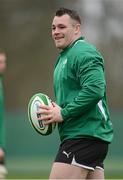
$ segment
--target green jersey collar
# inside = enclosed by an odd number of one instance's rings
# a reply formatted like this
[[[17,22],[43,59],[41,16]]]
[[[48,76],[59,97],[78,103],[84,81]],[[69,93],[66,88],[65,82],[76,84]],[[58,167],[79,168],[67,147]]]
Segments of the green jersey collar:
[[[60,53],[61,54],[65,53],[65,52],[75,45],[78,41],[82,40],[83,42],[84,38],[84,37],[81,36],[81,37],[77,39],[71,44],[63,49]]]

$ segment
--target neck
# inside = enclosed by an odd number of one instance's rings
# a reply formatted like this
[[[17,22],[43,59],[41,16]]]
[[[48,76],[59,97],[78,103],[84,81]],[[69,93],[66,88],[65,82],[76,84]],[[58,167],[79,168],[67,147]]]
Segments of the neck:
[[[73,42],[75,42],[80,38],[83,36],[79,36],[77,37],[72,41],[71,42],[68,46],[63,49],[59,49],[60,51],[60,53],[64,51],[70,47],[73,46],[71,45],[75,43]]]
[[[75,36],[71,42],[69,46],[74,42],[81,37],[81,34],[80,34],[76,36]]]

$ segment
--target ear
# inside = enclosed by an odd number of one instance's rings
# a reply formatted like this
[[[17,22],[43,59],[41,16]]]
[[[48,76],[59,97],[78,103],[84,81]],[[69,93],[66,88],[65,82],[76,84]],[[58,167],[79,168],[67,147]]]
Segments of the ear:
[[[75,35],[79,34],[80,32],[80,24],[76,24],[75,27]]]

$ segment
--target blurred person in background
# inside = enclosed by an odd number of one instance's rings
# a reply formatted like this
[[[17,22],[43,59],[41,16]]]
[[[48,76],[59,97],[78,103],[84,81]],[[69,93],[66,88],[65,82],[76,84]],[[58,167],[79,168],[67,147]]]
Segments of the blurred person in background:
[[[113,136],[113,129],[109,113],[106,97],[106,84],[104,72],[104,60],[102,56],[99,52],[94,46],[87,42],[81,34],[81,19],[76,11],[64,8],[60,8],[56,13],[53,19],[52,26],[52,36],[56,46],[60,51],[60,53],[55,66],[54,73],[54,86],[56,101],[56,103],[53,102],[53,108],[45,105],[40,106],[40,111],[37,113],[45,115],[38,119],[41,120],[47,120],[46,124],[54,122],[58,122],[58,128],[61,141],[61,144],[50,174],[50,179],[104,179],[104,161],[106,157],[108,150],[109,143],[111,143]]]
[[[6,55],[3,50],[0,49],[0,179],[5,179],[6,174],[7,172],[5,166],[5,129],[4,122],[5,124],[4,119],[4,96],[3,81],[3,75],[5,71],[6,67]]]

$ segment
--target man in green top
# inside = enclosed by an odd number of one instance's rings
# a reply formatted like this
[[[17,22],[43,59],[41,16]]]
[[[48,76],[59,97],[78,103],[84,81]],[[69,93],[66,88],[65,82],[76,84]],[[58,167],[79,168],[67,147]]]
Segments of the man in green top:
[[[5,131],[4,122],[4,100],[3,85],[2,81],[3,79],[3,74],[6,68],[6,57],[5,53],[1,50],[0,51],[0,179],[4,179],[6,174],[6,169],[4,165],[5,155],[5,136],[4,132],[5,134],[4,129]]]
[[[60,50],[60,54],[58,58],[55,66],[54,75],[54,88],[56,100],[56,103],[53,102],[53,107],[43,106],[40,107],[40,111],[37,113],[45,115],[38,119],[41,120],[47,120],[46,125],[53,122],[57,122],[61,141],[61,144],[50,174],[50,179],[104,179],[104,171],[103,162],[107,154],[108,149],[108,145],[112,140],[113,136],[113,132],[112,123],[111,124],[106,98],[106,83],[104,73],[104,62],[103,58],[93,45],[89,44],[81,35],[81,21],[76,11],[64,8],[60,8],[56,13],[52,23],[52,36],[54,40],[56,47]]]

